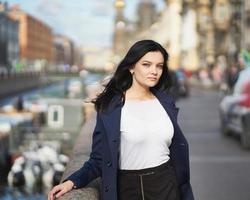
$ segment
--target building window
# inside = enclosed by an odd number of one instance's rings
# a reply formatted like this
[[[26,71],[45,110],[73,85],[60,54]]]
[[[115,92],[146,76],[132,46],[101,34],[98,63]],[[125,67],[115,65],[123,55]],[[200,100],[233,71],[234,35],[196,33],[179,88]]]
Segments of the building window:
[[[51,105],[48,110],[48,124],[50,127],[57,128],[63,127],[64,121],[64,110],[63,106],[59,105]]]

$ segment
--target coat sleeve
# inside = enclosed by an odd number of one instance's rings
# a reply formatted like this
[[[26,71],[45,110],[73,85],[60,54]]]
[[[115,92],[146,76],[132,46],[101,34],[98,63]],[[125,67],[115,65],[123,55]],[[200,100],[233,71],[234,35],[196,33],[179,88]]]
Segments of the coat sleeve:
[[[181,193],[181,200],[194,200],[194,198],[191,185],[189,181],[188,183],[186,183],[180,186],[182,187],[180,187]]]
[[[176,121],[175,128],[176,133],[174,136],[171,147],[171,158],[175,165],[176,172],[178,183],[179,181],[179,185],[181,196],[181,200],[194,200],[194,196],[192,191],[192,187],[190,183],[190,176],[189,155],[189,147],[188,143],[179,126],[177,122]]]
[[[80,169],[76,171],[64,180],[63,182],[70,180],[74,183],[74,188],[80,188],[85,186],[89,183],[96,178],[101,176],[102,160],[102,138],[101,123],[100,118],[98,113],[97,112],[96,123],[92,138],[92,149],[91,151],[89,160],[86,161]]]

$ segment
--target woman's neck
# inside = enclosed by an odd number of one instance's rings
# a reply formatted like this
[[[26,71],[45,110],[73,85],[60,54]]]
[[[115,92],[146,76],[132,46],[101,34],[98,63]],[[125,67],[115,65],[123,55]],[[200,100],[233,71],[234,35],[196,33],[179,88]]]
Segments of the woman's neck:
[[[151,99],[155,98],[153,94],[152,93],[149,88],[147,88],[131,86],[125,93],[126,97],[126,99],[130,99],[141,100]]]

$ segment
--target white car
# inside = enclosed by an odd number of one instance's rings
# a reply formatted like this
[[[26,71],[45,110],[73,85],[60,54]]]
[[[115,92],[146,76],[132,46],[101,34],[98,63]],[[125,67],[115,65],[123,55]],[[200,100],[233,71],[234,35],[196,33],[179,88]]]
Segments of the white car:
[[[221,132],[225,135],[230,135],[231,133],[238,134],[240,137],[241,144],[243,148],[248,149],[250,149],[250,77],[240,85],[242,85],[242,87],[239,94],[239,88],[231,95],[225,96],[222,100],[220,104],[220,114],[221,128]]]

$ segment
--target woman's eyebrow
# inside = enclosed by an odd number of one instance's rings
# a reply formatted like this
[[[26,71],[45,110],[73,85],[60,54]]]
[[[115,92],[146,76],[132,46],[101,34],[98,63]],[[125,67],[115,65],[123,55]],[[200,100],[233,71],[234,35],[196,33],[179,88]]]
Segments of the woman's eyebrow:
[[[146,60],[142,60],[142,62],[146,62],[151,63],[151,62]]]
[[[152,63],[152,62],[145,60],[141,61],[143,62]],[[163,64],[163,62],[159,62],[161,63],[156,63],[159,64]]]

